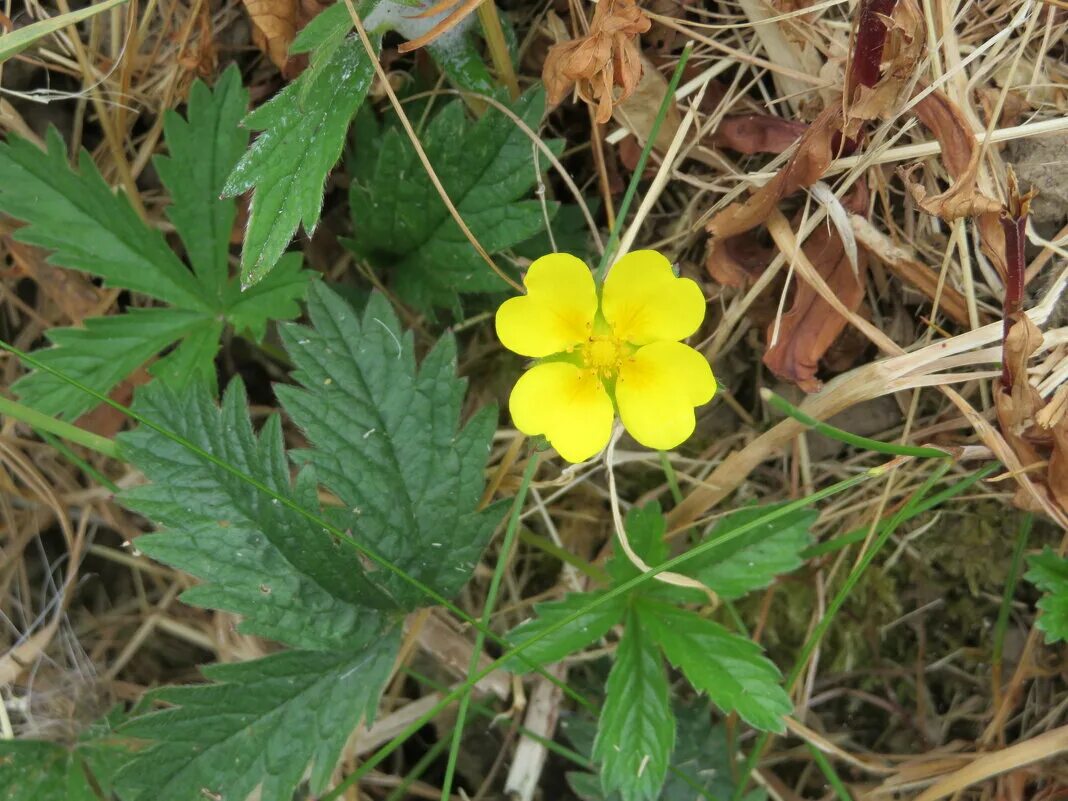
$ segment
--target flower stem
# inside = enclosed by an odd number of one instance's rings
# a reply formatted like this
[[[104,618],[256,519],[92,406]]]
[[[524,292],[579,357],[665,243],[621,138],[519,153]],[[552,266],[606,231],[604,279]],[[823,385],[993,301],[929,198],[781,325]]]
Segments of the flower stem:
[[[660,130],[671,104],[675,102],[675,93],[687,62],[692,52],[692,42],[688,42],[683,50],[644,146],[618,212],[610,236],[595,274],[598,283],[603,283],[620,239],[621,230],[643,174],[646,163],[657,139]]]
[[[782,413],[793,418],[824,436],[861,448],[890,455],[910,456],[920,458],[950,458],[951,454],[940,449],[934,448],[899,445],[887,443],[853,434],[817,420],[790,403],[780,396],[765,388],[761,392],[762,399]]]
[[[458,754],[473,687],[472,679],[477,672],[486,637],[485,633],[493,612],[505,568],[519,529],[519,520],[528,490],[536,472],[540,454],[532,453],[528,459],[513,505],[495,568],[486,597],[479,627],[468,670],[468,684],[460,699],[444,780],[442,786],[442,801],[449,801]]]
[[[660,463],[666,479],[673,499],[676,504],[681,503],[683,499],[675,471],[666,452],[660,450],[659,455]]]
[[[25,423],[35,429],[53,434],[70,441],[96,451],[111,458],[119,458],[117,443],[111,440],[52,417],[37,410],[6,398],[0,396],[0,413]]]

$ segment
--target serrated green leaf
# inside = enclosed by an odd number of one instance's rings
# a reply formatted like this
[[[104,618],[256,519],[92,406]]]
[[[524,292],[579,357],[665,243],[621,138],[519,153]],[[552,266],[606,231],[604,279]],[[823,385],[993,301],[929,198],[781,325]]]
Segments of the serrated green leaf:
[[[283,254],[273,271],[262,280],[243,292],[236,281],[229,285],[226,295],[226,318],[236,331],[258,341],[264,337],[269,320],[291,320],[300,314],[300,301],[305,297],[308,283],[315,273],[302,269],[302,259],[300,253]]]
[[[247,287],[263,279],[273,268],[301,224],[310,236],[319,222],[326,177],[340,156],[350,120],[364,100],[374,74],[374,66],[359,41],[351,37],[335,48],[319,69],[307,72],[245,118],[244,125],[261,133],[230,174],[223,192],[230,197],[252,190],[249,220],[242,252],[242,283]]]
[[[393,273],[396,292],[405,301],[421,309],[456,306],[459,293],[501,291],[507,286],[481,259],[452,218],[422,166],[406,136],[395,130],[386,130],[372,171],[365,158],[354,163],[358,170],[349,191],[355,230],[354,248],[374,264]],[[497,253],[526,240],[545,227],[545,211],[537,200],[526,200],[538,178],[533,165],[530,140],[506,115],[492,108],[475,123],[468,120],[462,101],[447,104],[430,122],[420,140],[446,192],[469,227],[489,253]],[[517,101],[512,110],[529,126],[537,128],[544,109],[544,92],[532,90]],[[557,205],[548,203],[550,219]],[[559,141],[549,144],[559,151]]]
[[[234,64],[222,74],[211,91],[203,82],[195,81],[191,89],[185,118],[174,111],[167,111],[164,118],[165,140],[170,156],[156,156],[154,165],[170,195],[171,202],[166,211],[185,247],[191,266],[216,307],[221,302],[228,275],[228,260],[231,232],[236,212],[235,201],[219,197],[227,177],[247,146],[249,135],[239,124],[248,107],[248,92],[242,87],[240,71]]]
[[[47,152],[43,153],[32,144],[14,135],[0,143],[0,211],[28,223],[14,233],[15,239],[55,251],[48,261],[64,267],[88,271],[103,278],[107,285],[137,291],[186,309],[210,310],[210,304],[201,285],[170,249],[161,233],[144,224],[122,193],[114,193],[104,181],[88,153],[81,151],[78,172],[68,168],[66,147],[56,129],[50,128],[46,136]]]
[[[295,317],[311,273],[300,269],[299,258],[287,259],[272,280],[243,295],[235,279],[228,279],[229,242],[236,203],[218,198],[223,182],[244,149],[249,136],[237,127],[248,101],[237,68],[228,69],[212,91],[198,80],[191,88],[187,118],[167,111],[164,134],[171,155],[154,161],[173,201],[166,211],[184,243],[194,272],[179,262],[159,233],[142,222],[121,195],[113,195],[85,154],[80,174],[67,167],[64,147],[53,130],[47,155],[16,138],[0,148],[0,209],[29,222],[19,233],[21,239],[56,249],[51,260],[66,267],[93,271],[114,285],[128,287],[174,304],[174,308],[133,309],[126,315],[86,320],[84,329],[62,328],[47,332],[55,347],[36,352],[37,359],[106,395],[136,368],[177,342],[177,346],[149,369],[178,388],[196,380],[216,384],[214,360],[225,321],[256,339],[262,338],[269,320]],[[72,419],[96,406],[95,399],[46,372],[34,372],[15,385],[23,400],[48,413]],[[25,180],[14,193],[2,181],[18,174]]]
[[[214,360],[220,346],[220,339],[224,327],[221,320],[214,318],[205,321],[182,339],[173,350],[152,364],[148,369],[149,373],[167,382],[172,388],[181,389],[193,383],[202,383],[209,387],[213,395],[217,394],[217,378]]]
[[[804,563],[800,553],[811,544],[810,528],[819,515],[815,510],[805,509],[756,527],[739,537],[705,552],[684,563],[683,572],[698,579],[721,597],[730,600],[767,586],[779,575],[794,571]],[[778,505],[747,507],[734,511],[719,521],[707,537],[713,540],[774,510]]]
[[[505,663],[506,669],[526,672],[534,667],[556,662],[571,654],[578,652],[601,639],[621,618],[626,608],[626,600],[620,597],[585,612],[570,624],[548,635],[524,650],[522,654]],[[506,636],[511,646],[519,645],[542,633],[546,629],[574,613],[583,610],[604,593],[598,592],[568,594],[562,600],[536,604],[534,608],[535,616],[514,629]]]
[[[28,740],[1,740],[0,745],[0,798],[4,801],[33,801],[51,799],[67,801],[99,801],[87,778],[82,765],[74,753],[59,745],[44,741]]]
[[[426,46],[431,56],[452,83],[461,90],[490,95],[494,94],[497,87],[473,38],[466,31],[458,31],[452,36],[440,37]]]
[[[581,208],[576,204],[561,203],[552,219],[550,227],[551,231],[543,230],[529,239],[514,246],[512,250],[516,255],[532,261],[548,253],[557,252],[569,253],[587,262],[596,262],[591,233]],[[600,207],[600,201],[595,198],[589,198],[586,203],[592,215],[596,215]]]
[[[607,793],[618,791],[623,801],[655,801],[664,783],[675,741],[676,725],[670,706],[668,682],[658,646],[642,627],[640,618],[632,611],[626,616],[624,633],[615,654],[615,660],[605,688],[606,696],[600,715],[593,755],[600,763],[602,788]]]
[[[779,733],[786,731],[782,717],[792,711],[790,699],[780,684],[781,675],[775,665],[766,658],[758,645],[747,639],[731,633],[720,625],[695,614],[649,598],[639,598],[634,602],[643,626],[659,644],[668,660],[683,673],[697,691],[707,693],[712,702],[725,713],[735,712],[754,727]]]
[[[308,292],[311,328],[290,324],[281,329],[284,343],[297,369],[293,374],[303,387],[277,386],[276,393],[286,411],[307,436],[313,448],[297,455],[314,466],[321,481],[341,499],[347,516],[345,528],[407,574],[445,596],[451,596],[466,582],[502,513],[500,506],[478,511],[496,416],[494,408],[483,409],[463,428],[458,428],[465,382],[457,377],[455,344],[451,337],[442,338],[417,368],[411,333],[405,333],[384,297],[374,294],[362,316],[327,287],[317,284]],[[398,576],[379,574],[376,580],[400,606],[411,609],[428,602],[424,593]]]
[[[1037,606],[1042,612],[1036,623],[1037,628],[1044,632],[1046,644],[1051,644],[1068,639],[1068,559],[1060,557],[1051,549],[1047,547],[1042,552],[1028,557],[1029,570],[1024,577],[1046,594],[1038,601]]]
[[[46,333],[55,347],[39,350],[33,355],[43,363],[101,393],[106,393],[142,364],[175,341],[210,325],[211,317],[204,312],[167,308],[132,309],[123,315],[86,319],[84,328],[53,328]],[[47,414],[74,419],[97,405],[95,398],[48,372],[38,370],[18,380],[12,387],[24,402]]]
[[[374,640],[389,620],[380,610],[388,603],[367,578],[356,551],[333,538],[296,511],[152,428],[143,426],[118,438],[123,455],[152,482],[124,492],[119,501],[167,529],[138,538],[137,547],[157,560],[184,570],[206,582],[187,591],[182,598],[191,604],[243,614],[242,630],[307,649],[354,648]],[[315,477],[309,470],[302,471],[293,485],[284,452],[279,417],[270,417],[257,438],[251,429],[243,386],[237,380],[230,385],[219,409],[205,387],[197,385],[177,394],[159,381],[138,391],[133,409],[146,418],[181,436],[307,510],[318,513]]]
[[[677,701],[673,708],[676,725],[676,741],[665,783],[659,797],[660,801],[694,801],[700,799],[726,801],[734,797],[735,785],[731,778],[737,769],[723,724],[710,725],[710,710],[703,704],[696,704],[691,701]],[[605,793],[596,774],[570,771],[566,776],[569,785],[585,801],[619,801],[621,795],[617,792]],[[595,724],[586,717],[576,716],[563,719],[562,727],[568,738],[582,754],[591,754],[596,734]],[[759,787],[742,796],[742,801],[765,801],[766,793]]]
[[[165,688],[153,693],[154,698],[177,706],[136,719],[122,729],[123,735],[160,741],[139,753],[119,774],[118,783],[124,801],[190,801],[211,796],[242,801],[258,788],[260,801],[289,801],[310,764],[310,788],[313,795],[323,791],[349,736],[361,720],[371,721],[400,643],[396,631],[368,645],[367,650],[334,652],[287,651],[255,661],[204,668],[204,674],[218,684]]]

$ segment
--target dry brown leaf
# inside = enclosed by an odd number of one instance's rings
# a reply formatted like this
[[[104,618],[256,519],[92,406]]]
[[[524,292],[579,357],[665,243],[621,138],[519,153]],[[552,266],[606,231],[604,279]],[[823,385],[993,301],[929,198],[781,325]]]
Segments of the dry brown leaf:
[[[801,136],[797,143],[796,150],[787,163],[768,183],[756,190],[746,201],[729,205],[714,216],[705,228],[714,239],[729,237],[742,233],[764,223],[779,200],[820,179],[830,164],[835,154],[832,145],[841,126],[842,114],[840,104],[834,104],[823,111]]]
[[[710,138],[712,144],[747,155],[762,153],[782,153],[789,149],[805,132],[808,126],[804,123],[765,114],[745,114],[725,117]]]
[[[942,162],[954,182],[947,191],[928,199],[925,188],[909,180],[914,167],[904,171],[905,184],[919,206],[929,213],[950,220],[965,216],[975,216],[984,253],[1004,278],[1006,272],[1005,261],[1005,238],[999,219],[1003,209],[1002,204],[981,194],[978,190],[976,180],[978,172],[980,151],[971,128],[957,106],[942,92],[934,91],[924,97],[914,108],[915,115],[940,143]]]
[[[720,284],[736,288],[744,288],[753,282],[764,270],[775,255],[775,251],[761,244],[756,237],[747,232],[740,235],[717,239],[712,242],[706,263],[706,267],[711,276]]]
[[[768,348],[763,358],[765,365],[779,377],[791,381],[807,392],[818,392],[822,385],[816,376],[821,361],[847,325],[847,321],[806,281],[798,279],[794,288],[789,310],[781,318],[775,343]],[[867,270],[867,257],[865,252],[858,254],[857,272],[854,271],[838,233],[830,226],[818,226],[802,246],[803,252],[842,303],[852,312],[858,309],[864,297],[863,280]],[[850,210],[867,209],[868,194],[865,182],[859,182],[853,192],[842,201]],[[768,327],[769,343],[773,334],[774,320]]]
[[[649,29],[651,22],[634,0],[601,0],[596,7],[588,35],[554,45],[547,54],[542,75],[550,105],[555,106],[565,99],[573,87],[577,88],[579,96],[596,109],[595,120],[603,125],[611,119],[614,104],[623,101],[634,92],[643,73],[641,54],[636,37]]]
[[[1036,479],[1037,490],[1048,490],[1049,497],[1062,509],[1068,510],[1068,415],[1064,414],[1068,399],[1068,392],[1063,388],[1048,403],[1030,382],[1026,370],[1028,359],[1042,345],[1043,335],[1026,314],[1012,315],[1012,324],[1003,344],[1003,364],[1010,383],[1001,383],[994,399],[1001,432],[1023,465],[1028,466],[1047,464],[1044,482]],[[1014,504],[1025,510],[1040,511],[1035,498],[1021,487],[1014,496]]]
[[[880,67],[878,80],[871,86],[857,84],[848,93],[843,134],[855,140],[861,133],[863,126],[869,121],[888,118],[896,111],[913,80],[919,62],[925,53],[926,30],[921,10],[914,0],[897,0],[890,15],[876,15],[886,28],[882,48],[879,54]]]
[[[263,51],[287,78],[295,77],[301,68],[289,61],[289,48],[298,32],[330,3],[317,0],[242,0],[253,26],[252,36],[254,44]]]

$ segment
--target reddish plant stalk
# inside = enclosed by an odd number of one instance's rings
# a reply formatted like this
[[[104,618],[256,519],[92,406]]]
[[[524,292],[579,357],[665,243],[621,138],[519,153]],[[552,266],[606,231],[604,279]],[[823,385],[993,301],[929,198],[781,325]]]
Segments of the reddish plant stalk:
[[[1009,332],[1022,308],[1024,295],[1026,270],[1025,259],[1025,233],[1027,218],[1026,210],[1019,214],[1011,216],[1007,214],[1000,219],[1005,236],[1006,283],[1003,305],[1003,342],[1008,336]],[[1003,388],[1008,392],[1012,387],[1012,377],[1008,369],[1007,361],[1003,359],[1001,382]]]
[[[857,27],[847,85],[846,99],[848,103],[854,99],[853,94],[858,86],[873,87],[879,79],[882,56],[886,41],[887,27],[883,19],[891,15],[896,5],[897,0],[863,0],[857,16]]]

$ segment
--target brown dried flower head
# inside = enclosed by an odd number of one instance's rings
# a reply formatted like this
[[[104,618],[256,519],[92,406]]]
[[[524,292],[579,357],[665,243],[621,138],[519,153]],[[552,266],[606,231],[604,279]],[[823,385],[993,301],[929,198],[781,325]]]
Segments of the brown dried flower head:
[[[610,120],[614,103],[623,101],[633,93],[642,75],[642,65],[636,37],[650,29],[651,21],[633,0],[599,0],[587,36],[555,45],[548,51],[543,70],[543,79],[550,104],[555,106],[565,99],[573,87],[577,87],[579,97],[596,108],[596,121],[602,124]],[[621,90],[615,97],[615,87]]]

